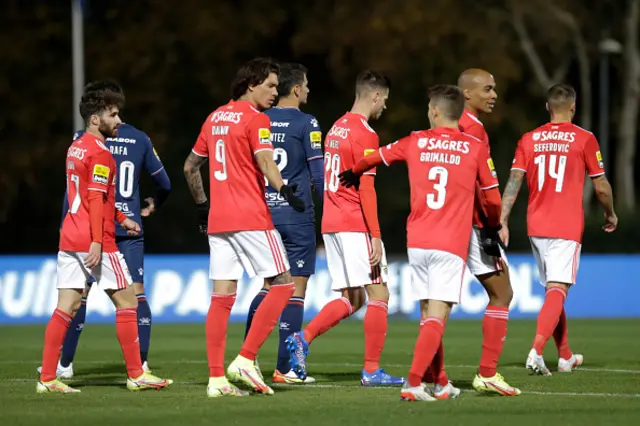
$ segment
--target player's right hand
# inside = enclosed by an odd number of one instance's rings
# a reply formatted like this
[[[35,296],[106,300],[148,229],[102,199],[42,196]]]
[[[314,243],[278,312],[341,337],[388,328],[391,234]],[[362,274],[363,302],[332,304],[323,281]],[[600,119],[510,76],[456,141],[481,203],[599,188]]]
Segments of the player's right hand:
[[[86,268],[92,269],[97,266],[101,262],[102,254],[102,243],[92,242],[90,246],[88,254],[84,261]]]
[[[609,233],[615,231],[617,227],[618,222],[618,218],[616,214],[612,212],[611,214],[607,214],[605,211],[605,225],[602,227],[604,231]]]
[[[382,257],[382,242],[380,238],[371,237],[372,249],[372,251],[370,257],[370,263],[373,267],[374,266],[378,265],[381,261]]]
[[[128,236],[133,236],[138,235],[141,231],[140,225],[136,222],[131,219],[127,218],[121,224],[121,225],[127,232]]]
[[[289,204],[295,211],[299,212],[303,212],[305,209],[305,205],[303,200],[299,198],[295,195],[295,190],[297,189],[297,185],[293,184],[290,186],[286,185],[282,185],[279,191],[279,193]]]
[[[347,188],[354,186],[358,188],[360,180],[360,177],[355,174],[351,169],[347,169],[338,175],[341,184]]]
[[[502,228],[499,230],[498,234],[504,246],[504,247],[508,247],[509,243],[509,230],[507,225],[506,224],[502,224]]]

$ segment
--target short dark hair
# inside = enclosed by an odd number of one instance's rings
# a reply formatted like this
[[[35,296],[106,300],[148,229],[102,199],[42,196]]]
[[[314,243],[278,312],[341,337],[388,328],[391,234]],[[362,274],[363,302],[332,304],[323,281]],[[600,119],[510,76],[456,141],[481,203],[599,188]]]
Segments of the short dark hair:
[[[430,101],[436,104],[440,107],[447,118],[453,120],[459,120],[463,113],[465,105],[465,99],[462,90],[458,87],[454,85],[436,85],[429,88],[428,95]]]
[[[381,73],[375,71],[369,70],[364,70],[357,75],[356,82],[356,96],[360,96],[367,92],[377,89],[391,89],[391,83],[389,78]]]
[[[244,64],[238,71],[232,83],[231,89],[232,95],[232,99],[237,100],[245,94],[250,86],[255,86],[260,84],[266,80],[271,72],[279,76],[280,71],[278,64],[268,58],[255,58]]]
[[[568,109],[569,106],[575,102],[576,98],[576,94],[575,89],[571,86],[567,84],[556,84],[549,88],[547,94],[547,102],[549,106],[549,109],[555,111],[559,109]]]
[[[290,95],[292,90],[295,85],[303,85],[305,77],[309,69],[298,63],[286,63],[284,64],[280,64],[280,69],[278,89],[278,97],[285,97]]]
[[[121,87],[115,80],[108,79],[106,80],[100,80],[91,82],[86,85],[79,106],[80,114],[86,124],[92,115],[99,114],[111,107],[116,106],[119,108],[123,108],[125,101],[124,93]]]

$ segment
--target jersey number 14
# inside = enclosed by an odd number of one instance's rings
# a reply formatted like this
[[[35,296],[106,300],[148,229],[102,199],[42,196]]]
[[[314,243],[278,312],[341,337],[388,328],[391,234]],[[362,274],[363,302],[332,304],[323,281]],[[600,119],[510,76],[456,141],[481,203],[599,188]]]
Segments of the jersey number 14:
[[[544,155],[539,155],[534,158],[534,163],[538,165],[538,192],[542,191],[547,173],[547,171],[550,177],[556,180],[555,188],[555,192],[561,192],[563,185],[567,159],[567,156],[561,155],[560,156],[553,154],[549,156],[548,171],[546,167],[546,156]]]

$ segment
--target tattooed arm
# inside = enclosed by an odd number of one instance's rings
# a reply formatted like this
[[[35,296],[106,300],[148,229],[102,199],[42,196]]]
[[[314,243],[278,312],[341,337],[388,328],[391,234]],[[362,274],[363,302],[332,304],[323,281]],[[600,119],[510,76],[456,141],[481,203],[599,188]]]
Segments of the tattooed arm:
[[[191,151],[184,164],[184,173],[191,193],[196,203],[200,205],[208,201],[204,188],[200,168],[207,162],[207,157],[200,156]]]
[[[521,170],[511,170],[509,178],[502,197],[502,209],[500,223],[502,224],[502,228],[500,232],[500,236],[506,247],[509,243],[509,237],[508,222],[510,214],[522,184],[525,172]]]

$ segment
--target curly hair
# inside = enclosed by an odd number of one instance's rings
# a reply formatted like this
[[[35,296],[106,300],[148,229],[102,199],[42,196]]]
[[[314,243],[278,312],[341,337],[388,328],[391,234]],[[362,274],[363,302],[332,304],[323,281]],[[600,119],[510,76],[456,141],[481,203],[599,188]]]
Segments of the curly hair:
[[[86,124],[90,117],[95,114],[100,114],[111,107],[116,106],[119,108],[123,108],[125,101],[124,93],[120,85],[115,80],[101,80],[88,83],[85,87],[79,106],[80,114]]]

